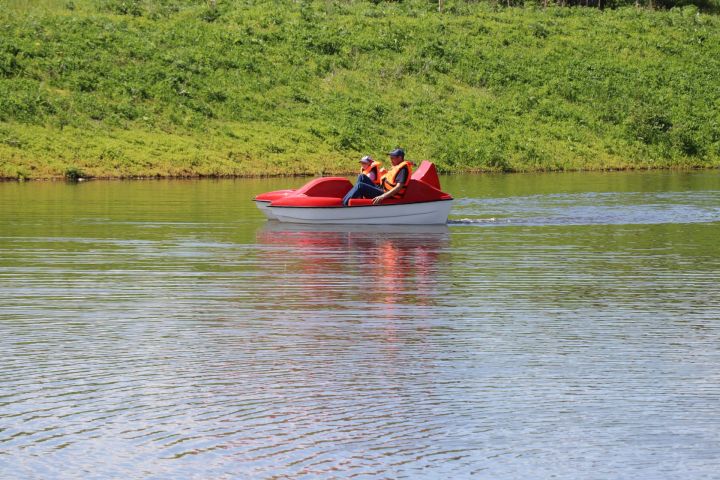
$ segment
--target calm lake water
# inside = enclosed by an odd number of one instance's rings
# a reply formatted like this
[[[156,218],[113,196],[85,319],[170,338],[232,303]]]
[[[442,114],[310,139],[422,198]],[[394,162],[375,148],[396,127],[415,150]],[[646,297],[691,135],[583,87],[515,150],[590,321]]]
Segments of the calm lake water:
[[[307,179],[164,181],[0,184],[0,478],[129,478],[255,478],[718,479],[720,467],[720,173],[711,171],[445,177],[442,185],[456,197],[449,226],[379,228],[296,226],[266,222],[249,199],[259,192],[302,185]]]

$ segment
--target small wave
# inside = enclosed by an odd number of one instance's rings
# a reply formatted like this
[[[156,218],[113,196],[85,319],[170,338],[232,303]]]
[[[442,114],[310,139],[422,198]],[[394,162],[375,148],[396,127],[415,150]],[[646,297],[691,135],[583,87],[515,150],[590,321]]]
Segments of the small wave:
[[[491,218],[487,218],[473,219],[469,218],[453,219],[448,220],[448,225],[472,225],[493,224],[510,223],[510,219],[498,219],[493,217]]]

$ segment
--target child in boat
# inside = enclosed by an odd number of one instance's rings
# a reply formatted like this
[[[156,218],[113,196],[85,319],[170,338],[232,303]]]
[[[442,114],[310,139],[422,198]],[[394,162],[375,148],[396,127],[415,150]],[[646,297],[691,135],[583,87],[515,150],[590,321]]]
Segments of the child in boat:
[[[368,177],[375,185],[381,185],[381,178],[386,172],[379,162],[375,161],[371,156],[367,155],[361,158],[360,163],[360,175],[364,175]],[[358,181],[361,181],[359,176]]]

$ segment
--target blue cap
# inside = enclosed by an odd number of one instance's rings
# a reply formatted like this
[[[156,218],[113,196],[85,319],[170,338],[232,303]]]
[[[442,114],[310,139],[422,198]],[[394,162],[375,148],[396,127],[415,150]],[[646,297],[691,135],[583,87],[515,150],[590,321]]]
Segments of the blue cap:
[[[403,157],[404,159],[405,154],[404,150],[401,148],[397,148],[387,154],[390,156],[396,156]]]

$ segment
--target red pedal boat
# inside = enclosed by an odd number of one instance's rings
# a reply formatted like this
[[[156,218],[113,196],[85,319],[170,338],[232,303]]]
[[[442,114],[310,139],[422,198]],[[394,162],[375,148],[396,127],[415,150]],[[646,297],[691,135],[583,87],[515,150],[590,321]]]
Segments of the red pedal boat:
[[[256,196],[254,200],[259,209],[270,219],[286,222],[324,224],[365,224],[374,225],[397,224],[425,225],[446,223],[453,200],[452,196],[441,191],[439,180],[434,164],[428,161],[423,161],[418,169],[412,174],[404,196],[400,199],[388,199],[378,205],[372,205],[372,199],[352,199],[347,207],[343,206],[342,199],[352,187],[351,181],[343,177],[325,177],[312,180],[298,190],[281,190],[269,192]]]

